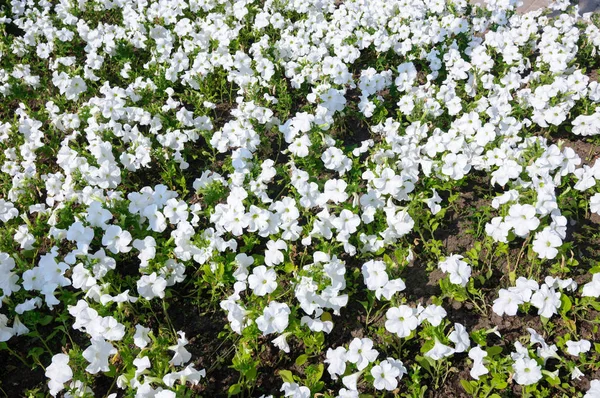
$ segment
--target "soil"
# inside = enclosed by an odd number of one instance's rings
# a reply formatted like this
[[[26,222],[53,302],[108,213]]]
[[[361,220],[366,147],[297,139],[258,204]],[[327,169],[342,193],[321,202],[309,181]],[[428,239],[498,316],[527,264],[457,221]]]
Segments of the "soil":
[[[224,330],[227,320],[222,313],[218,312],[207,314],[201,314],[198,306],[194,305],[188,300],[179,299],[169,307],[169,316],[175,330],[184,332],[189,342],[186,348],[192,355],[194,366],[198,370],[203,369],[207,370],[206,378],[208,382],[193,388],[196,392],[213,396],[226,393],[229,386],[235,383],[237,376],[236,372],[225,367],[214,366],[222,362],[227,363],[232,360],[233,354],[231,341],[222,341],[218,336],[220,332]]]
[[[568,138],[566,137],[561,137],[559,140],[563,142],[563,146],[572,148],[580,157],[582,161],[582,165],[587,165],[592,166],[596,160],[600,158],[600,145],[597,143],[595,143],[590,140],[583,137],[579,138],[571,134]]]
[[[43,371],[39,366],[32,368],[21,363],[16,357],[4,352],[2,356],[2,366],[0,366],[0,379],[2,382],[0,385],[6,397],[16,397],[23,396],[24,389],[31,389],[37,386],[42,386],[46,379]],[[11,341],[11,348],[17,352],[22,353],[27,353],[27,351],[35,346],[28,342],[27,337],[22,336]]]

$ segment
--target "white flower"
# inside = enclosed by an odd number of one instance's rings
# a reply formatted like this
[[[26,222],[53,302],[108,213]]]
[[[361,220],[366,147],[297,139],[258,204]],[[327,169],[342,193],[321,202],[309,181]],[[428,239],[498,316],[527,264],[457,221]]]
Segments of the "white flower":
[[[417,328],[420,323],[416,315],[416,311],[410,307],[405,305],[400,305],[402,306],[389,308],[386,313],[385,329],[392,333],[396,333],[401,338],[407,337]]]
[[[258,327],[263,333],[265,335],[272,333],[283,333],[286,328],[287,328],[291,311],[287,304],[274,301],[272,301],[264,310],[263,314],[256,319],[256,323]]]
[[[350,390],[355,391],[357,390],[357,384],[358,380],[362,373],[360,371],[343,377],[342,380],[343,385]]]
[[[105,372],[109,371],[109,365],[108,360],[110,356],[119,352],[111,344],[107,342],[101,337],[91,339],[91,344],[81,355],[90,363],[85,370],[91,374],[95,374],[101,371]]]
[[[177,340],[177,344],[167,348],[175,353],[169,363],[175,366],[183,365],[188,362],[191,358],[191,353],[184,347],[189,343],[185,336],[185,333],[181,331],[177,331],[179,336]]]
[[[94,236],[94,232],[92,228],[86,227],[80,222],[76,222],[71,225],[67,231],[67,236],[66,236],[69,241],[76,242],[77,246],[79,250],[86,251]]]
[[[358,227],[360,224],[360,217],[349,210],[345,209],[340,212],[342,213],[332,221],[332,225],[337,229],[340,234],[352,234],[356,232]]]
[[[310,398],[311,394],[309,388],[305,386],[300,386],[296,383],[284,382],[280,390],[280,391],[284,391],[284,397],[303,398]]]
[[[515,373],[513,378],[515,382],[521,385],[530,385],[538,382],[542,377],[541,366],[534,360],[530,358],[518,358],[512,366]]]
[[[437,214],[440,210],[441,212],[441,207],[439,203],[441,203],[442,199],[434,188],[433,190],[432,188],[433,195],[431,198],[427,199],[426,203],[433,215]]]
[[[538,315],[548,318],[557,313],[558,308],[560,307],[561,303],[560,299],[561,293],[554,290],[554,288],[550,288],[544,284],[539,290],[535,292],[531,298],[531,304],[537,308],[538,308]]]
[[[330,147],[322,153],[321,159],[326,169],[337,171],[339,174],[341,176],[351,169],[351,161],[339,148],[335,147]]]
[[[148,300],[150,300],[156,297],[164,298],[164,291],[167,285],[167,281],[161,276],[157,276],[156,271],[151,274],[142,276],[137,282],[138,293],[143,297]]]
[[[499,292],[499,296],[496,300],[495,298],[492,309],[496,314],[501,316],[505,314],[511,316],[515,316],[518,311],[518,306],[524,302],[519,295],[511,291],[502,288]]]
[[[562,245],[562,240],[559,235],[548,227],[539,232],[535,234],[535,238],[533,242],[533,250],[538,254],[538,258],[543,259],[553,259],[557,256],[558,252],[557,248]]]
[[[393,391],[397,387],[398,383],[397,377],[400,375],[400,370],[396,367],[386,360],[384,360],[378,365],[374,366],[371,370],[371,374],[374,378],[373,385],[378,390],[382,390]]]
[[[600,397],[600,380],[592,380],[590,383],[590,388],[586,393],[583,398],[596,398]]]
[[[174,198],[171,198],[166,201],[163,211],[164,215],[168,218],[171,224],[176,224],[182,221],[187,220],[188,216],[188,207],[187,203],[182,200],[178,201]]]
[[[246,316],[247,314],[245,308],[238,304],[232,299],[228,298],[229,299],[221,301],[220,305],[227,313],[227,318],[233,331],[239,334],[241,334],[243,330],[248,324]]]
[[[463,286],[466,286],[468,282],[471,275],[471,267],[465,262],[461,260],[463,257],[459,255],[451,255],[438,265],[441,270],[445,272],[451,274],[449,278],[451,283]]]
[[[441,171],[441,173],[449,177],[454,180],[459,180],[463,178],[471,169],[471,165],[467,156],[463,154],[456,155],[455,153],[449,153],[443,157],[444,164]]]
[[[120,253],[128,253],[131,249],[130,244],[132,240],[131,234],[127,231],[123,231],[119,226],[111,225],[106,230],[102,240],[102,244],[107,247],[108,250],[115,254]]]
[[[358,391],[349,390],[344,388],[341,388],[338,393],[337,397],[335,398],[359,398],[359,394]]]
[[[591,344],[588,340],[582,339],[583,340],[576,341],[572,341],[570,340],[566,342],[567,348],[567,352],[571,355],[575,356],[579,356],[581,353],[585,353],[589,351],[591,348]]]
[[[366,285],[369,290],[375,290],[384,286],[388,281],[388,276],[385,263],[381,261],[370,260],[364,264],[361,269],[364,279]]]
[[[346,359],[350,362],[356,364],[359,371],[365,369],[369,363],[374,362],[378,355],[378,351],[373,348],[373,341],[368,338],[355,338],[350,344],[348,350],[346,354]]]
[[[335,204],[344,202],[348,199],[348,195],[345,191],[347,187],[347,183],[342,179],[328,179],[325,183],[324,188],[324,192],[322,196],[322,199],[324,202],[331,201]]]
[[[287,337],[290,333],[283,333],[283,334],[279,336],[271,341],[274,345],[283,351],[287,353],[291,352],[290,351],[290,348],[288,343],[287,342]]]
[[[392,296],[396,293],[405,290],[406,288],[405,282],[400,278],[398,278],[393,280],[389,280],[385,285],[376,289],[375,295],[378,300],[380,300],[382,296],[388,300],[391,300]]]
[[[584,375],[579,369],[576,365],[572,370],[571,375],[571,380],[580,380]]]
[[[12,328],[14,333],[16,336],[20,336],[29,333],[30,331],[21,321],[18,315],[15,315],[13,322]]]
[[[102,317],[101,326],[102,329],[101,334],[104,339],[111,341],[119,341],[124,337],[125,333],[125,329],[124,325],[119,323],[113,316],[108,316],[103,318]]]
[[[49,389],[52,396],[55,396],[64,389],[64,383],[65,383],[72,379],[73,375],[72,369],[69,365],[69,356],[65,354],[55,354],[52,359],[52,363],[46,368],[45,375],[49,379],[48,384]]]
[[[284,261],[284,255],[281,251],[287,250],[287,244],[282,240],[280,239],[276,241],[270,240],[267,243],[267,249],[265,252],[264,260],[266,265],[270,267],[280,264]]]
[[[31,234],[29,230],[27,225],[23,224],[18,227],[15,233],[14,238],[16,242],[20,244],[20,248],[24,250],[29,250],[33,249],[36,240],[33,234]]]
[[[65,97],[69,100],[77,100],[81,94],[87,90],[87,86],[84,80],[81,77],[77,76],[72,78],[70,82],[65,91]]]
[[[147,218],[149,226],[148,228],[155,232],[163,232],[167,227],[167,220],[165,216],[158,208],[157,204],[152,204],[143,209],[141,213],[143,216]]]
[[[399,74],[395,80],[395,84],[399,92],[409,91],[415,80],[417,76],[417,70],[412,62],[407,62],[399,65],[397,69]]]
[[[103,208],[101,203],[97,201],[92,201],[89,206],[87,210],[86,219],[91,226],[96,227],[106,228],[106,223],[113,217],[110,211]]]
[[[453,355],[455,351],[450,347],[442,343],[436,339],[433,347],[423,355],[431,358],[436,361],[448,356]]]
[[[197,385],[200,381],[201,378],[206,377],[206,371],[203,369],[199,371],[194,368],[193,364],[189,364],[182,370],[178,372],[174,372],[166,374],[162,379],[165,384],[169,387],[173,387],[176,381],[180,381],[181,385],[186,385],[188,382],[193,385]]]
[[[456,344],[454,349],[456,353],[460,353],[465,351],[469,348],[470,344],[469,334],[466,329],[463,325],[459,323],[454,323],[454,331],[448,336],[449,340]]]
[[[307,134],[303,134],[295,138],[293,142],[289,145],[289,149],[291,153],[295,156],[302,158],[309,156],[309,149],[312,144],[308,135]]]
[[[0,199],[0,220],[4,222],[7,222],[12,219],[18,216],[19,212],[14,206],[15,205],[11,202],[5,201],[4,199]]]
[[[539,357],[543,359],[545,365],[548,358],[559,358],[557,354],[558,347],[554,344],[550,345],[545,342],[544,338],[533,329],[528,327],[527,330],[531,336],[530,340],[532,344],[540,344],[540,347],[537,348],[536,353]]]
[[[335,380],[337,379],[338,375],[342,375],[346,369],[346,363],[347,359],[346,355],[347,351],[344,347],[338,347],[335,349],[328,348],[326,355],[325,363],[329,365],[327,369],[332,379]]]
[[[600,215],[600,193],[595,193],[590,199],[590,211],[599,215]]]
[[[592,280],[584,285],[582,291],[582,296],[585,297],[593,297],[597,298],[600,297],[600,273],[596,273],[592,275]]]
[[[442,307],[434,304],[432,304],[419,313],[418,317],[420,322],[426,320],[433,326],[438,326],[446,316],[447,314],[446,310]]]
[[[136,331],[134,335],[134,344],[138,347],[144,349],[151,341],[149,334],[151,331],[151,329],[145,327],[138,324],[138,325],[134,326],[136,327]]]
[[[346,103],[346,100],[342,91],[343,90],[338,90],[331,88],[324,93],[319,98],[324,102],[321,104],[331,112],[338,112],[343,110]]]
[[[157,390],[155,396],[154,394],[154,398],[176,398],[177,396],[175,392],[169,390],[165,390],[160,387]]]
[[[526,237],[530,231],[537,229],[540,223],[539,219],[536,216],[536,211],[534,206],[529,205],[513,204],[509,210],[509,214],[506,219],[506,220],[514,230],[515,234],[520,237]]]
[[[263,296],[272,293],[277,287],[277,281],[276,283],[277,276],[275,270],[268,268],[263,265],[253,268],[253,273],[248,278],[249,287],[252,289],[254,294],[258,296]]]
[[[468,356],[473,360],[473,364],[469,374],[475,379],[478,380],[480,376],[487,374],[489,371],[484,364],[484,358],[488,355],[486,351],[482,350],[480,346],[476,346],[469,350]]]
[[[502,217],[495,217],[488,223],[486,223],[485,228],[486,234],[491,237],[497,242],[502,242],[506,243],[508,242],[507,238],[511,228],[511,225],[508,223],[503,221]]]
[[[13,292],[19,291],[22,287],[18,284],[19,276],[13,271],[15,268],[15,263],[14,259],[4,252],[0,252],[0,289],[2,289],[3,296],[0,296],[0,300],[2,300],[2,297],[7,297],[11,296]],[[23,313],[18,311],[17,311],[17,313]]]

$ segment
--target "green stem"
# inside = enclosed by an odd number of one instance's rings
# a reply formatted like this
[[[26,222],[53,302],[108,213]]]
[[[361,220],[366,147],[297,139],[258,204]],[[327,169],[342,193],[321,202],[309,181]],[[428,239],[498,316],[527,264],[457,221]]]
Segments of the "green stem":
[[[46,349],[48,353],[52,356],[54,355],[53,351],[50,349],[46,342],[42,337],[40,333],[38,331],[36,326],[34,326],[34,329],[38,336],[39,336],[39,340],[41,341],[43,345]]]
[[[8,347],[6,347],[10,354],[14,356],[28,368],[32,367],[17,353],[7,346]]]
[[[110,393],[114,387],[118,378],[115,373],[115,377],[114,377],[110,387],[107,392],[105,396],[105,398],[108,398],[110,394]]]
[[[168,314],[167,308],[166,307],[166,303],[163,297],[162,302],[162,306],[167,322],[175,337],[177,340],[178,334],[177,336],[177,332],[174,327]]]

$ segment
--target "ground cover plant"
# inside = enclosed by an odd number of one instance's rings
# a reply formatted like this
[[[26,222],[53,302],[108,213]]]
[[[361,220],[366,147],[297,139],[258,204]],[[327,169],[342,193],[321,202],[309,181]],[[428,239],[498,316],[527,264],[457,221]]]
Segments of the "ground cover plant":
[[[481,6],[458,0],[264,0],[11,0],[0,5],[0,394],[9,397],[194,397],[198,396],[293,397],[600,397],[600,83],[600,16],[580,17],[577,6],[559,0],[549,8],[517,15],[514,0],[493,0]]]

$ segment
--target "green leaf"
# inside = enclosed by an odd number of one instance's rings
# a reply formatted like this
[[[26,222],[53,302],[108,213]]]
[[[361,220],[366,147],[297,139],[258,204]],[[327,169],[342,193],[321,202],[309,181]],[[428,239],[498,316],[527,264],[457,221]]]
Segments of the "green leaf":
[[[475,295],[479,292],[478,291],[475,287],[474,284],[474,279],[470,278],[467,285],[467,291],[472,294]]]
[[[324,389],[325,383],[321,381],[317,381],[313,386],[311,390],[314,392],[318,392]]]
[[[590,301],[589,304],[595,309],[599,311],[600,311],[600,304],[599,302],[594,300],[595,301]]]
[[[315,374],[315,378],[318,380],[320,380],[323,374],[324,370],[324,365],[321,363],[320,363],[317,368],[317,373]]]
[[[285,264],[284,271],[287,273],[292,273],[296,268],[294,264],[290,262],[289,262]]]
[[[358,300],[358,302],[366,309],[364,310],[368,310],[369,306],[369,302],[367,301],[362,301]]]
[[[556,386],[560,384],[560,378],[556,377],[556,375],[548,371],[544,370],[542,370],[543,375],[544,373],[544,378],[552,387]]]
[[[599,265],[592,267],[589,271],[589,273],[593,274],[598,273],[600,272],[600,265]]]
[[[241,385],[236,383],[236,384],[230,386],[228,390],[228,395],[230,396],[239,394],[241,391]]]
[[[257,375],[257,367],[255,366],[251,368],[245,373],[245,377],[250,381],[255,380]]]
[[[496,356],[497,355],[501,353],[503,349],[499,346],[494,346],[486,348],[486,351],[490,357]]]
[[[279,374],[283,381],[284,382],[294,383],[294,381],[293,374],[288,370],[281,370],[280,369]]]
[[[384,263],[388,266],[391,267],[395,264],[394,263],[390,257],[386,254],[384,254],[383,259]]]
[[[113,365],[109,365],[109,371],[105,373],[106,376],[110,378],[114,377],[116,374],[116,367]]]
[[[296,360],[295,361],[295,365],[300,366],[302,366],[308,359],[308,355],[304,354],[298,356]]]
[[[471,385],[469,381],[462,379],[461,378],[460,383],[467,394],[473,395],[474,389],[472,385]]]
[[[416,360],[425,370],[430,371],[431,369],[431,365],[427,358],[422,356],[416,356]]]
[[[27,357],[39,358],[44,352],[44,349],[40,347],[32,347],[34,348],[30,349],[27,355]]]
[[[560,311],[561,309],[561,314],[566,314],[572,307],[572,302],[570,298],[565,294],[561,294],[560,300],[562,304],[561,303]]]

